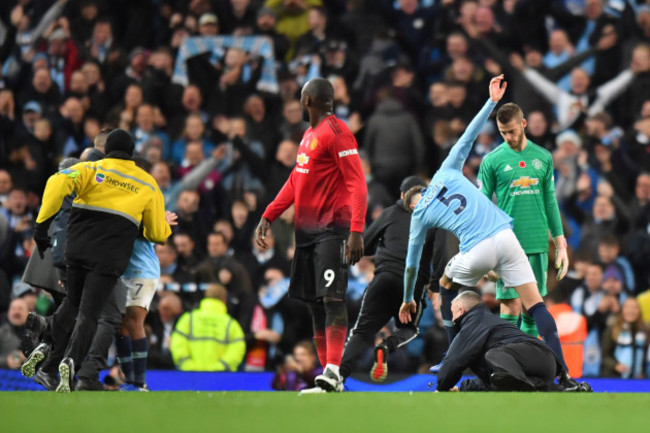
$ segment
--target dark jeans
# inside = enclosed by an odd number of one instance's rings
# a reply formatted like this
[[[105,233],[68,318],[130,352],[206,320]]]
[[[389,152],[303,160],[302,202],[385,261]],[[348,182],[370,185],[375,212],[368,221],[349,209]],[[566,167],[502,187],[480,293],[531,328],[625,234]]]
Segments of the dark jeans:
[[[46,372],[55,372],[62,357],[69,357],[74,361],[75,369],[78,369],[88,352],[96,332],[98,319],[104,306],[111,295],[117,280],[116,276],[99,274],[86,268],[69,265],[67,269],[67,295],[53,316],[50,334],[44,340],[52,345],[53,353],[44,363],[42,367]]]
[[[418,310],[413,321],[407,324],[402,324],[399,320],[398,313],[403,300],[403,278],[389,272],[382,272],[375,275],[364,293],[360,311],[356,322],[344,350],[340,370],[341,375],[346,377],[350,375],[353,363],[367,347],[371,346],[376,333],[393,317],[398,330],[384,341],[389,353],[406,344],[418,335],[418,326],[423,309],[426,303],[423,287],[416,287],[414,298],[418,304]]]
[[[506,372],[518,378],[526,380],[530,382],[539,390],[549,390],[553,388],[555,378],[557,369],[557,364],[553,352],[542,343],[538,344],[531,342],[522,342],[509,344],[489,350],[485,355],[485,359],[493,372]]]

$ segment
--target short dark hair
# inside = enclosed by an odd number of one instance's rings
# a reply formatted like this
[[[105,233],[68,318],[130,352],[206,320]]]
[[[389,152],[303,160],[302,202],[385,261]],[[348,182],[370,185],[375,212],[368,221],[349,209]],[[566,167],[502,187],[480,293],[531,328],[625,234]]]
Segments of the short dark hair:
[[[414,198],[417,194],[421,194],[425,188],[419,185],[410,188],[405,194],[405,196],[403,200],[404,206],[409,212],[410,212],[414,211],[410,207],[414,200]]]
[[[212,236],[222,237],[220,238],[222,239],[224,244],[228,245],[228,241],[226,236],[223,232],[219,231],[213,231],[208,234],[208,238]]]
[[[619,240],[614,234],[610,233],[606,233],[601,236],[599,243],[599,245],[603,245],[620,247],[620,242]]]
[[[334,90],[332,84],[326,79],[318,77],[320,78],[313,78],[306,83],[303,90],[314,102],[320,108],[332,108],[334,97]]]
[[[523,120],[523,112],[517,104],[513,103],[506,103],[499,109],[496,116],[497,122],[504,124],[509,122],[514,119],[517,120]]]

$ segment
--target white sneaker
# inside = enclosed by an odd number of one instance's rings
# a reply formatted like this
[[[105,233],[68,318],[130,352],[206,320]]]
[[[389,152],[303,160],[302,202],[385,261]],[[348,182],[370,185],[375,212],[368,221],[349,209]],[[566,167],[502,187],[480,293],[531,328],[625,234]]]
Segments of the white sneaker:
[[[322,374],[317,376],[315,380],[316,385],[321,388],[328,392],[343,392],[344,390],[343,380],[341,376],[330,369],[326,368]]]
[[[299,393],[299,395],[308,394],[325,394],[328,392],[324,389],[319,387],[320,386],[315,386],[315,387],[302,390]]]

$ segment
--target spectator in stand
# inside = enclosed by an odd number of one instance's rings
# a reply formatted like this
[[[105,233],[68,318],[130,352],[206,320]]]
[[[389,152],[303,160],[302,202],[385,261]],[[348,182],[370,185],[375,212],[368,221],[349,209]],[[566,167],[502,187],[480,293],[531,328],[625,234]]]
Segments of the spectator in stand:
[[[178,318],[183,312],[181,301],[177,295],[171,292],[160,292],[158,305],[156,310],[153,310],[149,313],[145,322],[145,330],[147,331],[149,348],[147,362],[147,368],[152,369],[174,369],[174,364],[170,348],[172,333]]]
[[[299,100],[289,100],[284,102],[282,114],[283,116],[283,121],[280,128],[282,139],[294,141],[298,143],[309,126],[307,122],[303,118],[303,111],[301,106]]]
[[[264,282],[258,291],[258,301],[254,308],[250,329],[246,330],[247,338],[247,344],[250,349],[246,360],[245,371],[254,371],[264,369],[273,371],[280,366],[285,356],[291,353],[293,347],[298,341],[311,337],[309,310],[305,304],[288,296],[289,280],[281,269],[269,268],[264,272]]]
[[[276,60],[281,61],[285,59],[290,46],[289,40],[284,34],[279,34],[276,30],[277,16],[274,10],[268,7],[263,7],[258,10],[257,14],[255,34],[269,36],[273,42],[274,52]]]
[[[170,347],[173,359],[177,369],[184,371],[236,371],[244,358],[246,350],[246,345],[242,329],[238,322],[226,312],[226,301],[227,293],[224,286],[217,284],[211,284],[205,292],[205,296],[201,303],[200,307],[182,315],[179,319],[172,334]]]
[[[84,108],[80,100],[74,97],[69,97],[60,108],[62,120],[56,129],[56,138],[57,152],[65,156],[76,156],[80,154],[83,149],[85,139],[83,122],[85,114]]]
[[[19,369],[25,359],[25,357],[20,349],[24,332],[24,328],[29,312],[27,303],[22,298],[17,298],[12,301],[7,312],[7,321],[0,326],[0,369],[8,368],[14,370]]]
[[[425,152],[424,141],[415,117],[406,111],[402,104],[385,92],[380,97],[380,101],[375,112],[368,120],[364,138],[363,149],[367,152],[376,179],[380,182],[390,191],[398,191],[402,179],[413,173],[420,173],[423,169]]]
[[[602,236],[598,245],[598,257],[601,263],[606,267],[613,267],[619,272],[623,279],[623,284],[624,290],[631,293],[635,293],[635,278],[633,269],[628,259],[620,254],[621,252],[621,246],[619,238],[611,234],[607,234]]]
[[[250,0],[230,0],[222,2],[223,6],[223,11],[221,12],[221,16],[223,24],[222,29],[223,33],[227,34],[246,35],[251,35],[255,26],[256,18],[256,12]]]
[[[593,203],[593,215],[579,208],[576,202],[580,189],[567,201],[567,213],[577,221],[581,226],[582,235],[579,248],[592,252],[595,256],[597,252],[597,247],[601,237],[605,234],[613,234],[622,238],[627,233],[628,225],[627,220],[621,216],[619,211],[613,202],[617,199],[613,195],[613,189],[602,181],[598,186],[605,194],[601,194],[597,195]]]
[[[135,142],[135,151],[137,155],[142,155],[147,145],[155,145],[161,147],[163,154],[168,154],[170,147],[170,140],[166,133],[157,128],[155,124],[155,111],[152,105],[145,103],[137,107],[135,117],[136,128],[131,132]]]
[[[200,115],[196,114],[191,114],[186,118],[185,127],[182,138],[178,139],[172,144],[170,153],[165,154],[164,159],[173,161],[176,165],[182,165],[186,146],[188,142],[195,141],[201,142],[204,154],[207,157],[210,153],[216,147],[214,143],[206,139],[205,134],[206,132],[205,125]]]
[[[590,264],[587,268],[585,275],[584,284],[576,288],[571,297],[571,305],[574,311],[582,314],[586,317],[589,331],[596,330],[599,335],[601,335],[606,326],[608,317],[618,312],[620,308],[619,298],[621,293],[616,294],[614,288],[610,286],[610,292],[606,291],[603,283],[609,279],[615,280],[616,278],[614,271],[604,274],[602,265],[596,264]]]
[[[259,216],[253,214],[250,210],[247,203],[242,199],[233,199],[231,206],[231,211],[230,216],[234,233],[233,239],[229,242],[229,246],[234,250],[235,255],[248,250],[250,245],[250,240],[254,234],[255,226],[255,219]]]
[[[64,17],[60,17],[45,33],[44,36],[48,41],[47,53],[49,60],[51,78],[57,84],[62,91],[69,89],[70,79],[73,72],[81,67],[81,62],[78,49],[71,38],[68,20]]]
[[[221,283],[228,289],[228,312],[237,319],[244,329],[248,329],[251,319],[255,302],[255,291],[252,285],[250,276],[240,262],[231,256],[227,255],[228,246],[224,235],[219,232],[212,232],[207,237],[207,249],[208,255],[195,269],[195,278],[198,283]]]
[[[267,234],[267,243],[269,246],[269,250],[262,250],[253,240],[247,251],[243,251],[235,256],[243,265],[250,276],[254,288],[259,288],[266,283],[266,279],[265,274],[267,270],[272,268],[277,269],[288,276],[290,269],[290,263],[287,261],[276,247],[275,239],[273,235],[273,231],[270,228]],[[250,239],[253,238],[253,232]]]
[[[203,257],[202,255],[196,251],[195,242],[188,232],[183,231],[179,231],[173,235],[173,243],[178,253],[178,266],[184,271],[189,272],[193,271],[194,267],[199,264]]]
[[[603,355],[601,375],[607,377],[613,377],[642,379],[647,377],[646,368],[646,355],[648,347],[648,330],[641,314],[641,308],[635,298],[628,298],[623,304],[620,312],[615,316],[615,320],[608,326],[603,335],[602,342],[602,349]]]
[[[132,130],[137,108],[143,103],[143,91],[141,85],[134,83],[127,86],[122,97],[123,101],[122,103],[114,106],[107,115],[107,122],[111,124],[117,124],[121,129]]]
[[[277,390],[295,391],[299,391],[316,386],[314,380],[316,376],[322,373],[322,367],[318,365],[318,360],[312,342],[307,340],[295,344],[292,354],[286,356],[284,364],[278,370],[273,380],[272,387]]]
[[[143,48],[139,47],[133,49],[129,54],[128,59],[129,63],[126,69],[114,78],[111,87],[111,97],[112,101],[118,101],[123,98],[129,86],[136,84],[140,86],[144,80],[147,68],[147,54]]]
[[[547,150],[552,152],[555,148],[556,141],[555,136],[550,130],[550,126],[545,114],[541,111],[533,111],[527,114],[527,138],[543,147]]]
[[[6,207],[5,204],[9,197],[10,192],[13,188],[13,183],[10,175],[8,171],[4,169],[0,169],[0,206]]]
[[[88,87],[87,94],[90,101],[89,113],[96,116],[101,120],[105,119],[110,105],[109,96],[106,92],[106,87],[104,82],[99,64],[93,61],[86,61],[80,69],[85,78],[86,84]]]
[[[264,6],[273,10],[277,17],[276,31],[290,39],[291,47],[285,60],[288,60],[294,57],[295,46],[298,38],[309,31],[308,12],[311,6],[322,6],[322,0],[266,0]]]

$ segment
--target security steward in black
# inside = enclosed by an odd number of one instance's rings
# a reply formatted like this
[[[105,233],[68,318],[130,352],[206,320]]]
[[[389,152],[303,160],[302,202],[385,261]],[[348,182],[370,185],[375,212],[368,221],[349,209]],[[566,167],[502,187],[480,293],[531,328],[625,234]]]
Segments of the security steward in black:
[[[377,219],[364,231],[363,238],[366,255],[374,255],[375,269],[374,277],[364,292],[360,312],[345,347],[339,372],[344,379],[351,374],[353,363],[366,348],[372,345],[376,333],[393,317],[398,330],[375,347],[375,363],[370,374],[372,381],[383,381],[387,374],[387,361],[388,355],[412,340],[418,335],[418,324],[423,310],[426,306],[425,285],[429,282],[429,291],[438,292],[438,283],[445,266],[445,242],[446,235],[443,230],[434,229],[428,230],[413,298],[419,300],[418,309],[415,320],[405,325],[399,321],[398,312],[402,302],[403,292],[403,276],[408,245],[411,214],[403,205],[402,199],[406,191],[415,186],[426,187],[426,182],[418,176],[411,176],[404,179],[400,187],[401,197],[396,203],[385,209]],[[433,275],[430,271],[433,263]]]
[[[76,193],[69,219],[65,255],[67,262],[67,296],[53,316],[50,334],[30,355],[21,368],[23,375],[32,378],[39,363],[47,357],[52,346],[67,345],[64,358],[58,366],[60,382],[56,392],[68,392],[77,368],[86,355],[96,330],[97,319],[117,280],[128,265],[134,243],[142,224],[145,238],[152,242],[163,243],[172,232],[166,221],[163,196],[153,177],[135,165],[132,159],[134,143],[128,132],[118,129],[109,133],[106,139],[106,158],[100,161],[79,163],[50,177],[45,188],[42,206],[37,218],[34,237],[40,255],[52,244],[46,231],[66,196]]]
[[[565,389],[555,383],[555,379],[562,371],[562,365],[545,343],[523,332],[511,323],[496,316],[482,303],[478,294],[470,290],[459,293],[452,303],[453,320],[460,329],[448,351],[437,377],[437,391],[458,390],[454,387],[460,379],[464,370],[469,367],[478,377],[463,381],[459,386],[459,391],[591,391],[591,387],[585,382],[579,384],[577,389]]]

